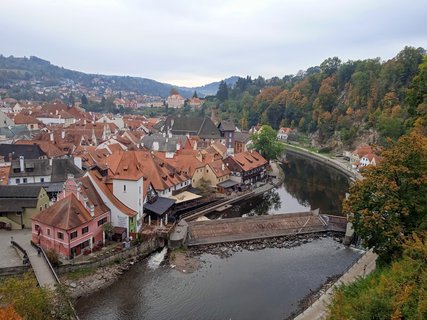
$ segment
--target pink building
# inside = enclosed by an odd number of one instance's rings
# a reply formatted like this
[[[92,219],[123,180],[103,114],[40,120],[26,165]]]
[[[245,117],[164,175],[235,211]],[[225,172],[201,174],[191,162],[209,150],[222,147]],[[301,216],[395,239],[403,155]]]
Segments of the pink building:
[[[77,180],[71,177],[64,183],[64,190],[60,195],[57,202],[53,205],[32,218],[32,241],[38,244],[44,249],[53,249],[61,256],[65,258],[70,258],[85,252],[91,252],[94,248],[98,248],[102,246],[105,239],[105,235],[102,228],[102,225],[110,221],[110,211],[98,194],[88,177],[84,177]]]

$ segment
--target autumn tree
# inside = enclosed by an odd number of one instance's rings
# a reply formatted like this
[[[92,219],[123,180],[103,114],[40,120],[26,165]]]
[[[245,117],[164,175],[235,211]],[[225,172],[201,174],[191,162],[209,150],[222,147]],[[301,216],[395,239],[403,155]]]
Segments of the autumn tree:
[[[369,168],[364,174],[364,179],[356,182],[350,189],[350,195],[343,205],[344,212],[350,215],[356,232],[363,240],[366,246],[373,249],[385,262],[400,255],[405,238],[416,230],[427,227],[427,137],[413,133],[402,137],[389,149],[382,152],[383,161],[380,165]]]
[[[269,160],[273,160],[276,159],[282,155],[284,151],[284,145],[278,140],[276,131],[267,125],[263,125],[258,133],[253,134],[251,137],[253,148],[259,152],[262,156]]]

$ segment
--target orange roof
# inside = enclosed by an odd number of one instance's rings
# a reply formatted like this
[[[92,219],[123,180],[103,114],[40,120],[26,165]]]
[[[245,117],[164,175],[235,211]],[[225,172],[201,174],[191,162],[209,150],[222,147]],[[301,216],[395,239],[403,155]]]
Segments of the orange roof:
[[[111,156],[107,158],[107,163],[113,178],[115,179],[128,180],[139,180],[143,175],[141,170],[141,166],[136,156],[135,152],[129,152],[117,151],[119,152],[114,152]]]
[[[230,174],[230,171],[227,166],[225,166],[223,161],[221,160],[217,160],[210,163],[208,163],[208,165],[211,169],[214,174],[219,178]]]
[[[244,171],[248,171],[259,167],[268,163],[268,161],[260,155],[257,151],[253,150],[252,151],[248,151],[239,153],[234,155],[233,159]]]
[[[224,153],[225,155],[227,151],[227,147],[218,141],[217,141],[210,146],[213,148],[223,156],[224,156]]]
[[[355,154],[361,157],[369,153],[372,153],[373,151],[371,146],[367,145],[360,145],[357,149],[353,151],[353,154]]]
[[[81,225],[91,221],[93,219],[88,211],[80,201],[76,197],[74,194],[71,194],[66,197],[60,200],[50,207],[42,211],[31,219],[60,229],[66,230],[70,230],[80,226]]]
[[[63,156],[67,154],[67,152],[65,152],[58,148],[55,144],[50,141],[40,140],[19,140],[14,143],[17,144],[28,145],[37,144],[44,153],[50,158],[54,158]]]
[[[129,179],[137,177],[144,176],[144,180],[153,185],[155,189],[161,191],[172,187],[190,179],[188,175],[179,170],[177,170],[163,160],[155,156],[148,151],[144,150],[137,150],[133,151],[124,151],[116,152],[107,159],[107,163],[109,170],[110,176],[116,179],[123,179],[123,166],[127,166],[128,168],[126,172],[133,172],[129,175]],[[118,171],[120,175],[116,175]]]
[[[200,161],[192,154],[188,154],[176,153],[172,159],[166,157],[166,152],[156,152],[155,155],[173,167],[177,169],[182,171],[187,174],[191,177],[193,176],[196,169],[203,168],[205,165]],[[189,151],[194,151],[193,149]]]
[[[15,124],[38,124],[39,122],[36,118],[30,115],[26,115],[19,113],[14,117],[14,120]]]

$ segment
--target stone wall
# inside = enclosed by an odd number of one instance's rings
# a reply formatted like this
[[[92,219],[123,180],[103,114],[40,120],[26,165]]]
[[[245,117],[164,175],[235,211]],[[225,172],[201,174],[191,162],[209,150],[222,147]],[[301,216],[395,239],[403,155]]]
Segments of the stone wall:
[[[95,268],[103,266],[127,259],[133,257],[142,258],[147,256],[161,247],[164,246],[164,242],[160,239],[155,238],[151,238],[138,245],[132,247],[128,249],[124,249],[122,250],[103,257],[100,257],[94,260],[72,264],[67,264],[59,266],[55,270],[58,275],[70,272],[76,270],[86,268]]]

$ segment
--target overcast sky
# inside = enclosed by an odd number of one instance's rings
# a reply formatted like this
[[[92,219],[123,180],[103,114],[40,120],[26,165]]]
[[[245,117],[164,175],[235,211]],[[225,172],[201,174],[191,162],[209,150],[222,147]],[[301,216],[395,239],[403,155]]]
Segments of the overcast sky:
[[[394,1],[364,0],[189,0],[0,0],[0,54],[19,56],[37,56],[65,68],[92,73],[139,76],[173,84],[191,86],[204,84],[234,75],[245,76],[281,77],[319,64],[328,57],[339,56],[343,61],[379,57],[385,60],[393,57],[406,45],[427,48],[427,0]]]

